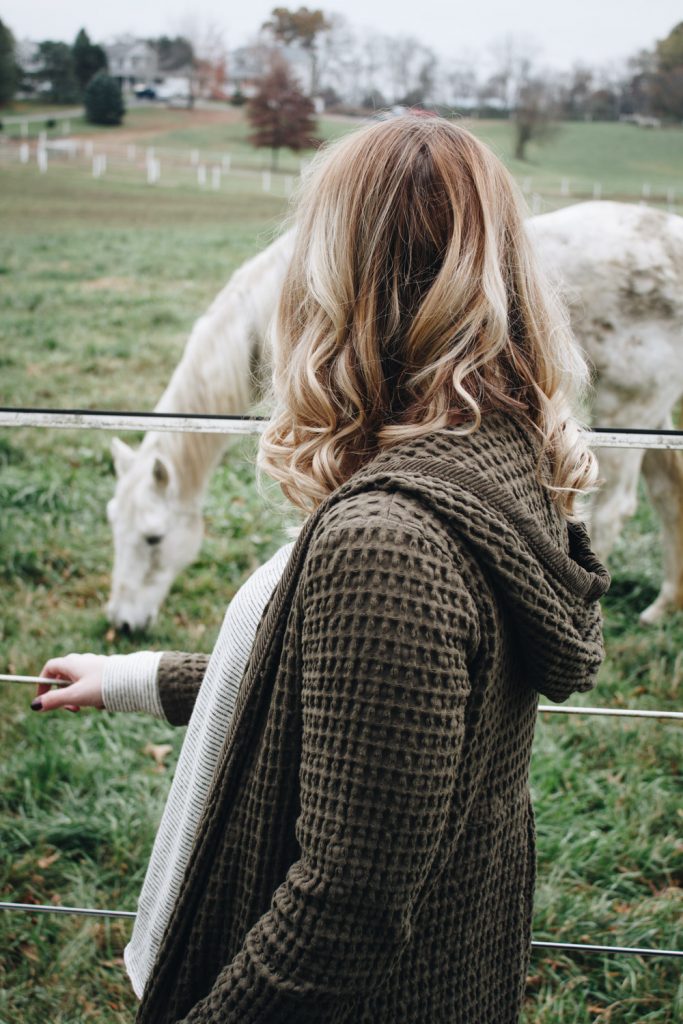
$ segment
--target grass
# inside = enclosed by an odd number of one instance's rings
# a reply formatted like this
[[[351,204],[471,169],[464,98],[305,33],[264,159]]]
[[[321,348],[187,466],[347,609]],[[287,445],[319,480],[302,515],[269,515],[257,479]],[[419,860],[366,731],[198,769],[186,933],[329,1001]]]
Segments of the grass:
[[[213,193],[195,188],[153,189],[131,180],[52,173],[42,177],[10,165],[0,168],[0,398],[1,404],[151,409],[179,358],[191,325],[237,265],[268,242],[285,207],[284,199],[245,186]],[[141,647],[210,651],[228,600],[253,568],[284,542],[285,513],[263,505],[255,493],[253,466],[257,438],[241,439],[213,477],[207,505],[207,534],[200,558],[176,583],[153,632],[135,642],[110,632],[103,613],[110,571],[110,540],[103,510],[113,485],[107,434],[35,429],[0,432],[0,661],[5,672],[34,673],[48,657],[70,650],[125,652]],[[682,949],[683,846],[680,839],[680,729],[671,723],[541,715],[534,743],[531,780],[537,820],[539,869],[533,927],[535,938]],[[134,909],[183,733],[144,716],[89,712],[41,716],[30,713],[27,689],[6,686],[0,733],[0,868],[2,900]],[[131,928],[127,921],[0,913],[0,1024],[71,1024],[129,1022],[136,1006],[120,957]],[[656,523],[641,484],[638,510],[621,538],[611,563],[613,584],[603,603],[608,654],[596,690],[571,703],[678,709],[683,660],[683,616],[680,612],[653,629],[638,626],[637,614],[657,592],[662,563]],[[683,1017],[683,989],[674,959],[535,952],[527,987],[526,1024],[668,1024]],[[189,118],[177,118],[148,131],[179,146],[208,146],[217,128],[200,124],[194,136]],[[173,747],[162,769],[145,750],[149,742]],[[550,149],[537,158],[550,168]]]

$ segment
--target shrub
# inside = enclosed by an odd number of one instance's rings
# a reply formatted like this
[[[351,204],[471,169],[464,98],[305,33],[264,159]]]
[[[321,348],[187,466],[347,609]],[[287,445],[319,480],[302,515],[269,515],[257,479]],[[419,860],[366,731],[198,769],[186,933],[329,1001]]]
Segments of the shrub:
[[[119,83],[104,71],[100,71],[94,75],[86,87],[84,95],[85,111],[87,122],[104,125],[117,125],[121,123],[125,112],[125,106]]]

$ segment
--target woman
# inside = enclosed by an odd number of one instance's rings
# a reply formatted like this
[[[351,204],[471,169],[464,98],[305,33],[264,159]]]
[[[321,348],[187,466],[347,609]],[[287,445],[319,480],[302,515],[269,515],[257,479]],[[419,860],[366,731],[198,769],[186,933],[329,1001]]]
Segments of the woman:
[[[521,199],[506,170],[487,148],[454,122],[408,115],[362,128],[319,153],[303,184],[296,211],[297,243],[274,320],[273,413],[261,438],[257,464],[307,516],[299,536],[252,576],[230,605],[213,657],[147,652],[113,660],[75,655],[47,663],[43,672],[75,683],[42,696],[43,708],[88,705],[146,709],[189,728],[164,818],[154,849],[126,962],[141,1000],[137,1020],[143,1024],[279,1024],[304,1021],[331,1024],[500,1024],[519,1021],[529,960],[535,867],[535,833],[528,778],[539,692],[556,702],[593,687],[604,655],[600,601],[610,577],[594,555],[574,503],[596,487],[597,466],[572,413],[589,373],[525,236]]]

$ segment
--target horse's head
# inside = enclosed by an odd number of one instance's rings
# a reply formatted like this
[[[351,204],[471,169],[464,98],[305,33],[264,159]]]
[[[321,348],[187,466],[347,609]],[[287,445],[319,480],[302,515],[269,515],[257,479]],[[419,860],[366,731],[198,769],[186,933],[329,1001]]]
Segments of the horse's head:
[[[196,558],[202,541],[203,525],[201,510],[196,500],[190,501],[181,497],[176,476],[170,461],[154,450],[143,447],[135,451],[116,437],[111,444],[117,478],[115,493],[107,506],[107,516],[113,531],[114,547],[114,563],[110,598],[107,607],[108,620],[118,629],[143,630],[152,623],[177,574]]]

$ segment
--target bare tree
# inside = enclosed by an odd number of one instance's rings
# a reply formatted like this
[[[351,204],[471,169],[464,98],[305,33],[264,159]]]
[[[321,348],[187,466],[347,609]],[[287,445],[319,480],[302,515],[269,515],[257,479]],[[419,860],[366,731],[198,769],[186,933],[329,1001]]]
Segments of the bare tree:
[[[329,22],[321,9],[310,10],[306,7],[300,7],[297,11],[284,7],[277,7],[272,10],[270,18],[261,27],[271,34],[274,39],[287,44],[296,42],[308,53],[310,64],[310,96],[316,95],[318,88],[318,58],[317,45],[319,36],[329,29]]]
[[[516,93],[513,117],[515,128],[515,158],[521,161],[526,160],[526,148],[529,142],[545,140],[555,135],[557,131],[557,119],[558,109],[550,79],[540,76],[534,77],[530,76],[518,84]]]

